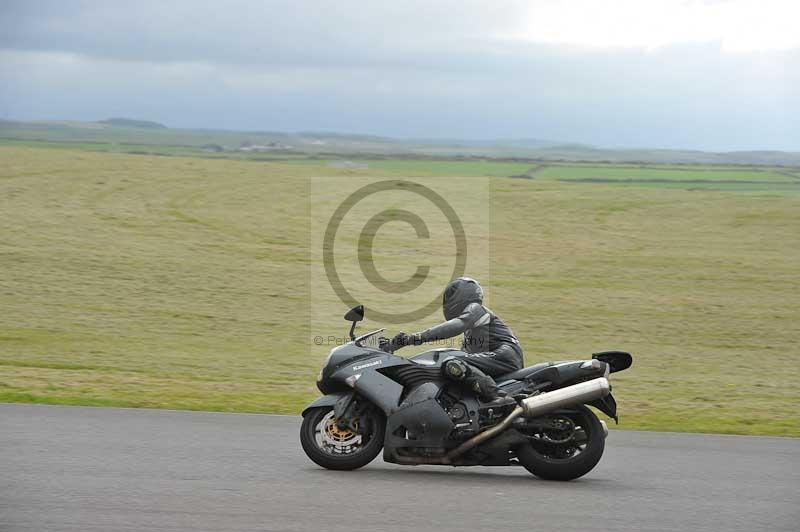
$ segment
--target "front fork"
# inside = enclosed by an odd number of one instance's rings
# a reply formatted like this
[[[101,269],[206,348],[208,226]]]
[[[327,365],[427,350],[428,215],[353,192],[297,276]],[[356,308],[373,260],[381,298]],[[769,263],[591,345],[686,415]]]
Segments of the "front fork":
[[[355,423],[361,413],[364,409],[356,399],[355,391],[342,396],[334,406],[334,414],[337,426],[341,429],[348,429],[357,432],[358,428]]]

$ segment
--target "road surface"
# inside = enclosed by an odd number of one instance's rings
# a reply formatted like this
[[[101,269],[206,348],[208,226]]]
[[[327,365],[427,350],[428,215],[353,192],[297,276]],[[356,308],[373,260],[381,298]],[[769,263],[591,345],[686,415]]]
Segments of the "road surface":
[[[81,531],[85,532],[202,531],[425,531],[521,531],[550,530],[583,532],[597,530],[663,531],[800,531],[800,439],[765,438],[611,431],[605,456],[595,470],[577,482],[561,483],[537,480],[521,468],[451,468],[438,466],[400,467],[377,460],[359,472],[322,471],[304,456],[298,442],[299,418],[280,416],[0,404],[0,532]]]

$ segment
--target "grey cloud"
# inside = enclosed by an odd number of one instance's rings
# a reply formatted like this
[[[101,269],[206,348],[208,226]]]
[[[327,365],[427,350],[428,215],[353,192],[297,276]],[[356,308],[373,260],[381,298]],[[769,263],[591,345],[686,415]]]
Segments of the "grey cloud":
[[[208,4],[192,2],[5,2],[0,5],[0,113],[9,118],[60,118],[95,119],[119,115],[156,119],[178,127],[214,127],[285,130],[326,129],[400,136],[487,138],[534,137],[614,145],[724,149],[757,148],[798,149],[800,141],[800,53],[723,54],[716,45],[685,45],[656,50],[596,50],[525,43],[502,38],[517,29],[524,3],[466,2],[231,2]]]
[[[13,0],[3,5],[3,30],[0,34],[0,47],[19,50],[66,51],[94,57],[154,61],[198,61],[260,65],[284,64],[327,65],[412,65],[440,54],[447,56],[472,48],[477,50],[496,40],[492,35],[508,30],[522,7],[512,2],[501,9],[489,9],[486,2],[357,2],[348,0],[307,2],[285,1],[254,2],[234,1],[215,3],[176,1],[167,3],[148,0],[126,3],[117,2],[23,1]]]

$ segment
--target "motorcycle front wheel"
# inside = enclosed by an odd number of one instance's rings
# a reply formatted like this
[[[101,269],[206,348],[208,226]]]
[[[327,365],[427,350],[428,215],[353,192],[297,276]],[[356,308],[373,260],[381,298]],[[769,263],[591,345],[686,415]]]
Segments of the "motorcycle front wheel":
[[[303,450],[312,461],[325,468],[335,470],[352,470],[365,466],[379,454],[383,446],[385,427],[385,419],[382,413],[373,408],[368,409],[351,422],[349,426],[342,426],[335,417],[332,407],[313,408],[304,416],[300,433],[300,439]]]
[[[605,431],[597,416],[586,406],[580,405],[558,413],[547,416],[548,426],[533,432],[529,442],[515,449],[518,460],[530,473],[542,479],[566,481],[581,477],[593,469],[602,457],[605,443]]]

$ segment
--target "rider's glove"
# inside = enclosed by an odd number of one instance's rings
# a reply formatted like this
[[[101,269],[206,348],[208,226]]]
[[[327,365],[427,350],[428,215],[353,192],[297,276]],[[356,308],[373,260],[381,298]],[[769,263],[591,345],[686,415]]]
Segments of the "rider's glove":
[[[421,339],[419,334],[409,335],[403,332],[399,332],[392,340],[391,343],[398,348],[410,345],[418,345],[422,343]]]
[[[398,349],[403,347],[409,345],[408,340],[408,336],[405,332],[400,332],[391,340],[390,344],[394,349]]]

